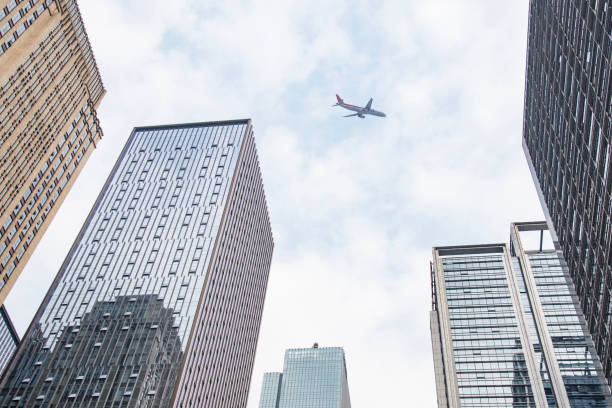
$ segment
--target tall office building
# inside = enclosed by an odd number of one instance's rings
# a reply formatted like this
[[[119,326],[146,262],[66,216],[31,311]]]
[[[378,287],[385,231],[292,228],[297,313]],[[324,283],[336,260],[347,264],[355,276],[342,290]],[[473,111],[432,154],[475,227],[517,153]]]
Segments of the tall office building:
[[[502,244],[438,247],[433,249],[431,329],[438,407],[611,407],[612,400],[582,314],[562,255],[557,250],[544,250],[541,243],[533,250],[526,250],[520,237],[523,233],[539,231],[542,237],[547,228],[546,222],[512,224],[510,245]]]
[[[75,242],[0,383],[0,406],[159,407],[242,407],[246,404],[273,247],[272,236],[250,119],[234,121],[136,128],[131,135]]]
[[[8,313],[4,305],[0,306],[0,375],[3,372],[14,353],[19,343],[19,338]]]
[[[552,233],[564,255],[598,353],[602,361],[608,383],[612,382],[612,239],[612,188],[610,140],[612,127],[612,1],[531,0],[530,5],[525,100],[523,146]]]
[[[319,348],[316,343],[311,349],[288,349],[285,354],[283,373],[265,373],[260,398],[260,408],[350,408],[350,401],[344,352],[341,347]]]
[[[4,300],[90,154],[103,135],[95,112],[105,92],[75,0],[0,0],[0,305]]]

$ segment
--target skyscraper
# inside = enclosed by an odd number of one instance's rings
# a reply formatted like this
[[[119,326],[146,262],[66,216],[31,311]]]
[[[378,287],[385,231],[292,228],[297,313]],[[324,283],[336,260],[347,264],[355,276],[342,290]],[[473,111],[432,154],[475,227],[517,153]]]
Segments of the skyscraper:
[[[601,359],[608,382],[612,382],[612,239],[612,188],[610,140],[612,127],[612,3],[608,1],[530,0],[524,119],[523,146],[552,233],[564,255],[598,353]]]
[[[562,255],[557,250],[544,250],[541,245],[531,251],[524,248],[521,234],[530,231],[544,233],[547,229],[546,222],[512,223],[510,245],[499,244],[438,247],[433,249],[431,330],[437,393],[439,407],[609,407],[612,403],[609,391],[583,317]]]
[[[350,401],[344,352],[341,347],[319,348],[317,344],[312,348],[286,350],[283,373],[265,373],[260,398],[260,408],[350,408]]]
[[[246,404],[273,247],[272,236],[250,119],[232,121],[135,128],[33,321],[0,385],[0,405],[20,406],[155,407],[242,407]]]
[[[0,0],[0,305],[4,300],[90,154],[103,135],[95,112],[105,92],[75,0]]]

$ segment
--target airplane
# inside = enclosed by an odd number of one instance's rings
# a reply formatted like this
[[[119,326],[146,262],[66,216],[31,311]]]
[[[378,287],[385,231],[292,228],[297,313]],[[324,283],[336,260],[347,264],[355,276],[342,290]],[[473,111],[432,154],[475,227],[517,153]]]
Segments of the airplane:
[[[348,110],[353,111],[357,113],[346,115],[343,117],[349,117],[356,116],[360,118],[365,118],[366,113],[367,114],[382,117],[386,117],[385,113],[371,109],[373,99],[371,97],[365,107],[361,107],[345,103],[340,96],[336,94],[337,103],[331,106],[340,106]]]

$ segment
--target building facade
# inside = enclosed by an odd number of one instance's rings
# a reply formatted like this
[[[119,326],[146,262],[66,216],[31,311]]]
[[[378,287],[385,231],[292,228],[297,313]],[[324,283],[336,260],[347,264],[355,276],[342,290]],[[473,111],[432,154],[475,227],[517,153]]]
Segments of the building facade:
[[[4,300],[90,154],[102,136],[96,110],[105,92],[75,0],[0,0],[0,305]]]
[[[19,343],[19,337],[4,305],[0,306],[0,375],[3,372],[14,353]]]
[[[608,383],[612,383],[612,304],[610,300],[612,287],[612,188],[610,140],[612,127],[612,5],[609,1],[531,0],[529,8],[529,23],[524,118],[523,147],[552,233],[565,258],[598,353],[602,361]]]
[[[250,119],[233,121],[135,128],[5,374],[0,385],[0,406],[127,407],[242,407],[246,404],[273,247],[272,235]]]
[[[433,248],[431,329],[438,407],[607,407],[612,406],[609,388],[606,382],[574,290],[566,265],[560,251],[539,249],[525,250],[520,233],[538,231],[542,234],[548,229],[545,222],[512,224],[510,244],[498,244]]]
[[[280,392],[282,381],[282,373],[270,372],[272,373],[264,373],[261,393],[260,398],[260,408],[278,408],[278,404],[280,396]]]
[[[283,373],[265,373],[260,400],[259,408],[350,408],[350,403],[344,350],[338,347],[320,348],[316,345],[311,349],[288,349],[285,354]]]

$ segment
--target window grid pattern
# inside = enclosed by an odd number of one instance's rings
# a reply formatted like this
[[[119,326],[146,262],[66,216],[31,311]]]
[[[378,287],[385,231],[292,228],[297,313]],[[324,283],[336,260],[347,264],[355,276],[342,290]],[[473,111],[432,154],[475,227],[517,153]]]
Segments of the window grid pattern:
[[[480,256],[446,256],[442,258],[456,371],[458,382],[461,407],[534,407],[535,403],[526,364],[503,261],[502,254],[493,254]]]
[[[35,20],[44,13],[54,0],[26,0],[14,1],[12,0],[5,6],[0,9],[0,56],[6,52],[23,34],[27,29],[31,27]]]
[[[557,360],[568,396],[572,407],[607,407],[606,393],[602,384],[601,374],[597,369],[596,357],[593,356],[587,342],[586,333],[581,320],[581,311],[575,307],[575,294],[565,275],[562,264],[556,252],[552,251],[529,254],[529,259],[549,331]]]
[[[104,91],[76,3],[72,0],[60,1],[62,11],[60,20],[48,18],[38,21],[44,36],[0,88],[0,201],[0,302],[4,299],[51,220],[89,155],[102,135],[95,109]],[[41,14],[33,8],[40,2],[11,2],[1,10],[0,15],[5,14],[5,19],[12,19],[9,10],[27,20],[30,14],[16,11],[15,7],[31,7],[28,13]],[[7,63],[11,55],[0,55],[0,63]],[[12,46],[16,51],[22,43],[18,42]],[[46,3],[41,0],[39,7],[46,7]]]
[[[253,133],[249,131],[245,136],[241,156],[235,171],[234,181],[222,224],[219,228],[218,240],[192,334],[190,346],[186,353],[186,367],[178,381],[176,405],[180,407],[198,407],[203,405],[218,408],[230,408],[246,406],[266,290],[273,247],[273,242]]]
[[[523,139],[530,165],[539,185],[541,197],[546,206],[574,284],[608,382],[612,383],[612,273],[612,179],[611,173],[612,95],[612,4],[609,0],[558,0],[552,1],[530,0]]]
[[[19,342],[19,338],[14,328],[11,320],[3,304],[0,308],[0,375],[4,370],[15,351]]]
[[[537,328],[530,299],[529,298],[524,276],[518,257],[512,257],[512,264],[513,272],[515,276],[521,299],[521,304],[525,318],[533,348],[535,358],[541,377],[549,408],[557,407],[556,399],[554,393],[548,369],[548,363],[544,355],[540,338]]]
[[[260,398],[259,408],[278,408],[278,405],[280,393],[280,389],[282,378],[282,373],[264,373],[262,388]]]
[[[535,407],[538,400],[548,407],[608,407],[611,403],[610,393],[585,325],[570,278],[560,253],[553,250],[524,251],[518,235],[520,231],[534,231],[546,227],[544,222],[513,224],[510,247],[500,244],[434,248],[434,263],[433,284],[437,298],[434,311],[441,318],[432,320],[432,336],[438,335],[442,345],[434,348],[434,361],[437,370],[442,371],[445,383],[437,387],[437,392],[463,406],[486,407]],[[532,344],[520,344],[527,340]]]
[[[219,359],[224,362],[223,371],[216,370],[215,383],[225,384],[230,378],[228,372],[241,368],[231,379],[235,388],[223,390],[223,398],[236,394],[246,397],[261,315],[261,307],[271,258],[272,242],[267,211],[254,211],[253,203],[266,210],[261,179],[247,179],[240,185],[249,191],[239,209],[234,204],[242,191],[238,187],[230,197],[230,187],[237,171],[250,158],[245,168],[258,169],[249,123],[245,121],[135,129],[118,161],[32,326],[29,330],[14,362],[0,389],[0,406],[46,406],[57,403],[63,406],[112,407],[221,406],[177,398],[178,382],[183,381],[191,389],[195,380],[191,375],[196,366],[192,361],[182,362],[195,355],[202,366],[220,367]],[[201,344],[193,341],[195,329],[203,320],[206,327],[233,326],[232,332],[245,331],[233,343],[227,332],[211,332]],[[227,262],[214,262],[225,247],[235,248],[234,243],[241,248],[240,257],[230,260],[241,267],[227,269]],[[244,228],[243,218],[255,218],[257,228]],[[242,154],[247,135],[253,148],[249,155]],[[199,305],[209,297],[215,300],[208,309]],[[265,242],[265,250],[256,250],[254,242]],[[232,320],[238,316],[245,317],[240,325]],[[241,225],[242,229],[229,229],[228,224]],[[204,352],[199,349],[209,344],[215,345]],[[234,352],[233,345],[241,345],[241,352]],[[222,216],[233,208],[236,215]],[[233,290],[240,285],[239,297]],[[234,302],[216,301],[229,298]],[[230,258],[223,252],[223,261]]]

